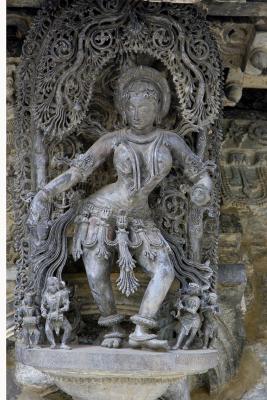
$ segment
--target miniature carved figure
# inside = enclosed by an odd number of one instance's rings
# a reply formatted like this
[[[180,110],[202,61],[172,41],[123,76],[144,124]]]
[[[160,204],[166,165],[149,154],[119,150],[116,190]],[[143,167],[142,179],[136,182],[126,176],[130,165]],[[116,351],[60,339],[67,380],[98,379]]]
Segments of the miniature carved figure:
[[[175,257],[168,243],[154,223],[148,203],[148,196],[161,181],[167,176],[174,165],[182,167],[186,178],[192,183],[192,202],[198,206],[203,206],[210,201],[211,181],[208,165],[197,156],[176,133],[159,128],[160,121],[167,115],[170,105],[170,90],[166,79],[155,69],[148,67],[133,67],[124,72],[120,78],[115,98],[117,107],[128,127],[118,131],[107,133],[97,140],[89,150],[72,161],[69,169],[46,185],[37,194],[32,203],[28,223],[37,234],[39,220],[43,222],[51,199],[58,194],[71,188],[79,182],[84,181],[112,154],[117,176],[116,182],[102,188],[82,202],[75,221],[76,227],[73,243],[73,256],[76,261],[82,256],[93,296],[101,314],[99,325],[109,329],[101,345],[108,347],[120,347],[124,334],[119,325],[124,318],[117,313],[110,278],[110,263],[115,249],[118,253],[118,265],[120,269],[120,276],[117,283],[120,290],[128,296],[136,291],[139,285],[133,271],[137,262],[151,278],[141,303],[139,313],[131,317],[131,321],[136,325],[134,332],[130,335],[129,344],[133,347],[141,347],[167,349],[167,341],[158,340],[156,334],[149,332],[157,327],[155,317],[172,283],[176,273],[178,280],[181,269],[175,265]],[[64,325],[65,333],[64,337],[68,338],[69,325],[61,312],[63,320],[58,323],[57,298],[64,299],[55,281],[44,297],[43,312],[47,312],[45,307],[49,307],[47,322],[47,334],[53,348],[55,346],[51,332],[59,324]],[[192,341],[198,325],[198,296],[191,294],[185,301],[183,322],[184,328],[177,347],[185,336],[190,333],[187,345]],[[212,273],[211,269],[195,262],[193,272],[199,268],[210,277]]]
[[[209,296],[208,297],[206,303],[201,308],[202,314],[203,312],[204,321],[202,327],[203,332],[204,336],[203,349],[212,348],[214,348],[214,343],[216,339],[218,336],[218,324],[216,319],[216,315],[219,313],[219,309],[217,303],[217,295],[212,292],[207,295]]]
[[[47,284],[46,289],[42,297],[41,307],[41,311],[42,317],[46,318],[45,331],[48,340],[50,344],[50,349],[56,349],[56,344],[54,335],[54,331],[58,337],[60,330],[63,330],[63,335],[60,347],[60,349],[70,350],[71,348],[66,344],[70,338],[71,332],[71,326],[64,314],[69,308],[69,304],[68,291],[65,286],[64,282],[60,282],[58,278],[54,277],[49,277],[47,280]]]
[[[25,345],[29,348],[39,348],[38,344],[40,336],[40,332],[38,328],[38,325],[40,321],[40,314],[38,309],[34,302],[35,294],[30,292],[25,293],[23,303],[19,310],[19,316],[22,320],[22,337]]]
[[[199,313],[199,309],[201,304],[200,294],[201,296],[201,290],[199,285],[193,283],[189,283],[187,291],[182,297],[179,301],[177,305],[177,311],[176,318],[180,320],[181,327],[180,328],[180,332],[178,336],[177,341],[175,345],[172,349],[177,349],[181,348],[185,350],[189,348],[193,341],[201,325],[201,321]]]

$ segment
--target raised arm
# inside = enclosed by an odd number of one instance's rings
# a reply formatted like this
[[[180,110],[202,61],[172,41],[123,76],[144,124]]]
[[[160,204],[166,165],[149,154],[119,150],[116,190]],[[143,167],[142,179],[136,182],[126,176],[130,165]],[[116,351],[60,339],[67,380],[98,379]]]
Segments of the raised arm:
[[[167,137],[168,146],[169,146],[172,153],[173,159],[176,165],[182,166],[185,176],[194,184],[191,191],[191,200],[198,206],[202,206],[208,203],[210,199],[210,194],[212,187],[212,181],[208,169],[207,164],[202,161],[200,157],[193,152],[181,137],[180,138],[177,134],[170,132]]]

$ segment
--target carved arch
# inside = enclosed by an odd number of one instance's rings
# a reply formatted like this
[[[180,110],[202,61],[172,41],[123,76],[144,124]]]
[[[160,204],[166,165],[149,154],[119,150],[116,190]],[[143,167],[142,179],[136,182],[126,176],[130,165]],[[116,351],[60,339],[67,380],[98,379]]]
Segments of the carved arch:
[[[119,55],[135,53],[146,53],[161,61],[171,73],[179,102],[179,111],[184,121],[192,125],[203,127],[215,122],[221,107],[220,64],[216,47],[202,16],[196,8],[185,6],[152,5],[139,2],[133,4],[124,0],[117,0],[112,2],[98,1],[91,2],[89,10],[87,1],[78,1],[61,13],[55,20],[50,30],[44,39],[40,49],[34,86],[33,115],[37,128],[41,128],[48,142],[55,137],[62,138],[67,135],[83,120],[89,107],[95,81],[106,64]]]

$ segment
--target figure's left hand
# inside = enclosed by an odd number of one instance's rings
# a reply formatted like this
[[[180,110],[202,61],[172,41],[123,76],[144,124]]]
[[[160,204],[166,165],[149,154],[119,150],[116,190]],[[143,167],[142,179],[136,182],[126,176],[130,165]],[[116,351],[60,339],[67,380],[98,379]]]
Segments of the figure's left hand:
[[[191,201],[198,207],[202,207],[206,205],[210,202],[211,197],[211,193],[213,184],[212,185],[212,180],[208,173],[206,171],[201,177],[193,186],[190,193],[191,197]]]
[[[192,188],[191,195],[191,200],[196,206],[201,207],[206,205],[210,200],[210,190],[206,187],[203,185],[196,185]]]

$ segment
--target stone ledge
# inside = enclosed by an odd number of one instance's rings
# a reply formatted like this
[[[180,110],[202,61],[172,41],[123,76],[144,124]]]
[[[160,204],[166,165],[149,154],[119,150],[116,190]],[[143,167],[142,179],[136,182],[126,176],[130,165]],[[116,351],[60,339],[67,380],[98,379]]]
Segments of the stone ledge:
[[[94,346],[77,346],[70,350],[52,350],[47,347],[39,349],[27,349],[23,347],[17,346],[16,351],[17,360],[24,364],[52,374],[60,370],[60,375],[69,376],[76,374],[80,371],[80,378],[91,376],[95,378],[100,377],[117,377],[149,379],[149,377],[170,378],[173,376],[202,373],[207,371],[208,369],[216,367],[218,360],[218,352],[215,350],[182,350],[163,352],[156,352],[144,350],[135,350],[127,348],[119,349],[110,349]]]

